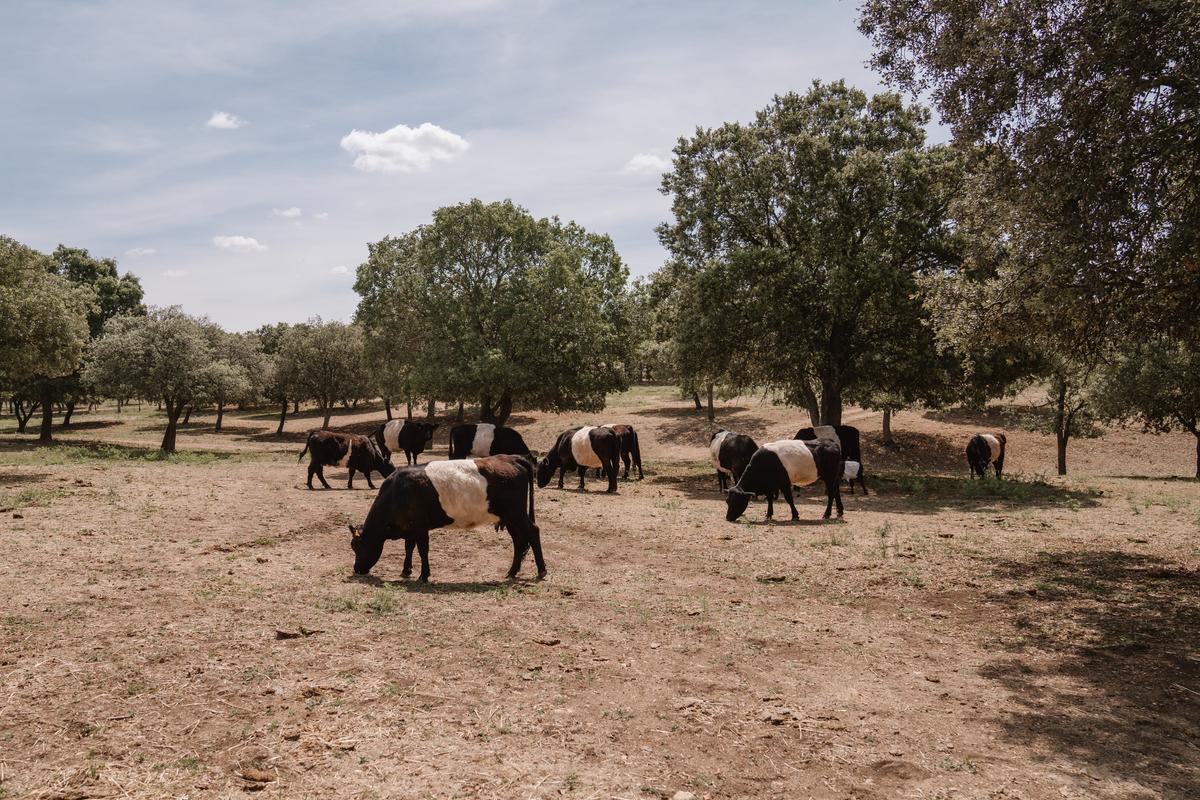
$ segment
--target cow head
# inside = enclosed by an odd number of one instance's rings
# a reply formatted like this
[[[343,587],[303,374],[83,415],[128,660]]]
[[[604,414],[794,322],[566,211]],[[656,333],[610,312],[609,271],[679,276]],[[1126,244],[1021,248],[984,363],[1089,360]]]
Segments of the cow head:
[[[728,522],[734,522],[745,513],[752,495],[735,486],[730,488],[726,496],[727,512],[726,518]]]
[[[548,484],[554,472],[555,468],[550,462],[549,456],[542,458],[537,464],[537,472],[536,476],[538,488],[543,488]]]
[[[356,526],[352,524],[348,526],[351,533],[351,546],[355,555],[354,572],[358,575],[366,575],[379,559],[383,549],[383,537],[370,537],[365,532],[365,526]]]
[[[440,425],[439,423],[423,423],[424,433],[424,441],[432,443],[434,432]]]

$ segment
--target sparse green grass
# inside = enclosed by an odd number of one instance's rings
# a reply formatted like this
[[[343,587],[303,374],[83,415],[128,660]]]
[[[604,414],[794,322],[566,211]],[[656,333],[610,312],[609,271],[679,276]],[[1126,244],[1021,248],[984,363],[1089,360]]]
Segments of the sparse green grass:
[[[0,507],[7,508],[20,508],[43,507],[48,505],[54,500],[68,496],[70,492],[64,489],[54,488],[50,489],[40,488],[26,488],[17,491],[0,495]]]
[[[1049,483],[1038,476],[1032,478],[1006,477],[1001,480],[990,478],[984,480],[921,475],[910,473],[893,473],[875,476],[882,494],[907,494],[910,501],[920,506],[931,507],[952,503],[985,503],[1005,502],[1016,506],[1033,504],[1065,506],[1074,510],[1095,505],[1101,493],[1092,488],[1074,489]]]
[[[182,450],[169,454],[157,448],[135,447],[111,444],[90,443],[86,444],[62,444],[38,447],[25,450],[12,450],[4,452],[5,463],[20,465],[56,465],[95,462],[157,462],[188,465],[202,465],[220,462],[239,462],[265,459],[267,455],[248,452],[222,452],[199,450]]]
[[[395,590],[388,586],[384,586],[377,589],[370,599],[369,598],[365,604],[366,609],[371,613],[378,615],[387,615],[393,613],[396,609]]]
[[[905,585],[918,589],[923,589],[925,586],[925,582],[922,576],[915,569],[907,568],[901,571],[900,576],[901,582]]]

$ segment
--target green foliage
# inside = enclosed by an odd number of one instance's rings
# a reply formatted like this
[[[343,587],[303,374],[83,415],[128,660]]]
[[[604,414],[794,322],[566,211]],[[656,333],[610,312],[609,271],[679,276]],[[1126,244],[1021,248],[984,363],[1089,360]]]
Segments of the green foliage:
[[[663,192],[672,196],[674,221],[660,226],[659,237],[674,257],[671,277],[663,281],[673,314],[676,359],[686,381],[771,386],[787,401],[803,404],[815,418],[837,423],[845,396],[869,396],[890,374],[925,375],[920,369],[897,370],[898,363],[878,363],[885,353],[902,362],[923,346],[916,363],[935,359],[916,280],[922,272],[939,270],[955,258],[956,235],[946,211],[962,175],[962,156],[953,148],[924,146],[927,110],[903,104],[894,93],[871,97],[840,82],[814,85],[806,94],[780,95],[749,124],[729,123],[715,129],[702,129],[676,146],[673,171],[663,177]]]
[[[538,219],[509,201],[487,204],[477,200],[436,210],[430,223],[399,237],[389,237],[369,246],[369,259],[359,267],[355,288],[362,298],[355,318],[363,328],[371,364],[381,364],[381,381],[390,396],[409,398],[419,396],[453,400],[481,397],[483,416],[503,420],[516,397],[527,406],[548,410],[602,407],[606,393],[624,388],[632,358],[632,338],[628,331],[631,310],[625,287],[627,272],[609,238],[554,219]]]
[[[316,399],[324,417],[323,427],[328,427],[330,416],[336,401],[362,398],[367,392],[363,337],[360,327],[335,321],[325,322],[318,317],[306,323],[290,327],[281,339],[276,365],[278,380],[284,381],[292,397]]]

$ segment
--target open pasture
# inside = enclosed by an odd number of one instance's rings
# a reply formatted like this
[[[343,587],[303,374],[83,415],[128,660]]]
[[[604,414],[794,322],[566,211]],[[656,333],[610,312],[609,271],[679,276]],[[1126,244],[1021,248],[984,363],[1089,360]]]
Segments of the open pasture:
[[[433,583],[400,580],[403,543],[390,542],[369,580],[352,578],[348,523],[361,521],[375,493],[344,490],[345,471],[327,470],[333,491],[304,489],[303,431],[321,424],[311,413],[291,420],[277,439],[273,411],[227,413],[221,435],[201,413],[179,432],[179,454],[160,459],[161,417],[148,411],[82,413],[54,447],[41,448],[0,421],[0,797],[466,797],[669,798],[682,791],[713,798],[1180,798],[1200,796],[1200,484],[1191,479],[1191,435],[1151,437],[1124,430],[1072,444],[1072,478],[1053,478],[1053,441],[1010,427],[1006,482],[970,482],[961,449],[970,433],[1004,427],[1004,412],[903,414],[896,421],[900,453],[878,447],[879,416],[852,410],[844,421],[862,428],[870,496],[845,494],[845,521],[820,523],[824,497],[816,486],[799,493],[800,523],[763,524],[764,503],[754,502],[742,522],[727,524],[706,447],[712,427],[670,388],[641,387],[614,397],[596,421],[632,422],[640,433],[647,478],[606,497],[603,481],[589,479],[587,493],[546,488],[535,496],[550,577],[535,583],[530,558],[515,583],[502,580],[512,545],[492,530],[432,533]],[[740,398],[719,409],[718,424],[766,440],[788,437],[804,423],[796,412]],[[587,416],[516,413],[511,422],[540,453],[567,424]],[[366,433],[384,417],[377,406],[335,415],[332,427]],[[446,457],[446,424],[421,462]]]

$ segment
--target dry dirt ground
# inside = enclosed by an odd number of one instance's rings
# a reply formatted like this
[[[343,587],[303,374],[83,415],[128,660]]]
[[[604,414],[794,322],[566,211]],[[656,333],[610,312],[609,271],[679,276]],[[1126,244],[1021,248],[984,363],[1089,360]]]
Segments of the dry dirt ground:
[[[518,582],[503,581],[511,544],[493,530],[433,533],[429,586],[400,579],[403,548],[390,543],[371,580],[353,579],[347,522],[361,520],[374,495],[360,479],[346,492],[343,471],[330,470],[332,491],[308,491],[296,457],[312,414],[291,421],[279,440],[272,411],[230,414],[220,435],[199,415],[179,438],[186,451],[167,461],[152,459],[162,418],[148,411],[83,413],[55,447],[39,448],[6,417],[0,426],[0,797],[333,797],[670,798],[681,791],[712,798],[1200,798],[1200,484],[1191,479],[1192,439],[1121,431],[1072,445],[1070,479],[1052,478],[1053,442],[1010,427],[1009,481],[971,484],[961,452],[969,432],[1008,425],[1005,407],[987,413],[901,414],[894,425],[906,449],[896,454],[878,447],[879,416],[854,410],[846,419],[863,427],[871,496],[847,497],[845,521],[822,524],[820,492],[802,492],[800,523],[763,524],[764,504],[752,503],[748,520],[729,525],[706,455],[710,425],[670,389],[642,387],[615,398],[596,422],[631,421],[641,433],[647,477],[608,497],[594,478],[585,493],[547,488],[536,496],[550,578],[534,583],[529,559]],[[767,440],[789,436],[804,422],[798,412],[743,398],[721,405],[717,423]],[[519,413],[513,421],[537,450],[576,417]],[[336,415],[333,426],[365,432],[383,416],[378,407]],[[446,457],[444,427],[422,460]]]

